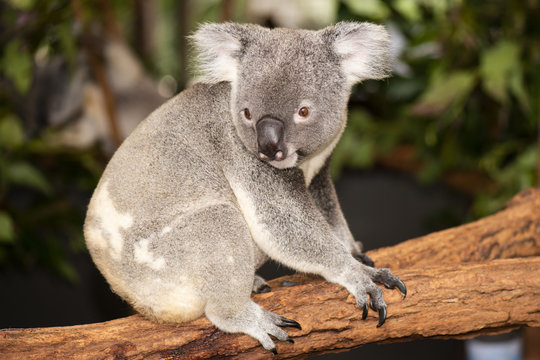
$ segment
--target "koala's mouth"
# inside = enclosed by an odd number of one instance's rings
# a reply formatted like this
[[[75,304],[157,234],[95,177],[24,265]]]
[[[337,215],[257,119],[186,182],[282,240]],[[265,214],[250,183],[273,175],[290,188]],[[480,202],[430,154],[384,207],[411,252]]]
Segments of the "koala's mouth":
[[[298,161],[298,155],[296,151],[292,151],[294,152],[290,152],[288,156],[284,156],[284,155],[276,157],[272,160],[273,159],[263,159],[264,155],[259,154],[259,158],[260,158],[268,163],[273,166],[279,169],[284,169],[294,167],[297,165]]]

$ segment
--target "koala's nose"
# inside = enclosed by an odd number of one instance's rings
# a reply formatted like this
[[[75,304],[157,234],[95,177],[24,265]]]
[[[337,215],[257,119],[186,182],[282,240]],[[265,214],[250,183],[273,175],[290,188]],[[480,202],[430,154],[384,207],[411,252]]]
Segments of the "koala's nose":
[[[281,160],[285,157],[284,130],[284,125],[282,121],[271,117],[265,117],[257,122],[256,126],[257,138],[259,157],[264,160]]]

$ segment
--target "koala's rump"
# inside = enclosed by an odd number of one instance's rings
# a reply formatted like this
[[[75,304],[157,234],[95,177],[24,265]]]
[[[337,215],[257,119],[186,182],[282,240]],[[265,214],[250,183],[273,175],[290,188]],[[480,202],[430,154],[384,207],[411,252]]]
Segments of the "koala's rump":
[[[254,246],[244,220],[237,207],[233,193],[220,168],[220,162],[227,150],[227,125],[223,116],[228,110],[227,88],[212,90],[222,92],[209,99],[208,89],[199,88],[180,95],[155,112],[129,137],[112,158],[91,200],[85,226],[85,237],[93,259],[113,289],[143,314],[160,321],[183,321],[201,316],[208,296],[216,293],[216,284],[223,284],[224,291],[231,291],[229,283],[232,277],[237,278],[238,292],[251,292],[254,266]],[[206,111],[204,118],[195,118],[203,107]],[[194,109],[190,104],[198,104]]]

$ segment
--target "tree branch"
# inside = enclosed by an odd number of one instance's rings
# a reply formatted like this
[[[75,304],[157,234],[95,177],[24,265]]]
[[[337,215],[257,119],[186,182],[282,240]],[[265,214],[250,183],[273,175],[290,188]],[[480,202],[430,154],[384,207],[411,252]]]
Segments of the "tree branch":
[[[490,217],[462,226],[429,235],[370,253],[378,265],[389,266],[406,283],[409,291],[408,297],[402,300],[398,291],[384,290],[388,308],[388,318],[384,326],[377,328],[376,314],[372,310],[365,321],[361,320],[362,312],[356,308],[354,298],[343,288],[313,276],[295,275],[285,279],[299,283],[292,287],[280,287],[282,278],[271,281],[272,292],[254,295],[254,300],[265,308],[298,321],[304,330],[287,329],[296,344],[277,343],[280,358],[298,358],[319,353],[342,350],[373,342],[401,341],[427,337],[472,337],[480,334],[506,331],[523,326],[540,326],[540,223],[540,190],[530,189],[510,201],[508,208]],[[77,326],[35,329],[8,329],[0,331],[0,352],[5,359],[71,358],[76,359],[100,358],[197,359],[213,357],[249,359],[265,359],[270,355],[255,340],[245,335],[227,334],[215,329],[205,317],[182,325],[155,324],[137,315],[103,323]]]

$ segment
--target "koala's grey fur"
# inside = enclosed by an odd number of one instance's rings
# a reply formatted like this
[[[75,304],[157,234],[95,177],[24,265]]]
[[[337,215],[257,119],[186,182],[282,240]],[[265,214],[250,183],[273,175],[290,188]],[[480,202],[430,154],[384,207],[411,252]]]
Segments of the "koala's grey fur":
[[[368,305],[379,312],[379,326],[385,321],[386,309],[382,291],[374,282],[406,291],[400,280],[386,269],[375,269],[355,259],[369,260],[351,234],[340,209],[328,169],[330,155],[346,125],[346,108],[352,85],[364,79],[386,77],[389,72],[389,37],[383,27],[365,23],[342,23],[317,31],[274,29],[229,23],[204,25],[191,37],[199,51],[203,74],[202,82],[183,92],[156,110],[129,136],[111,159],[91,200],[84,229],[88,247],[96,264],[114,290],[148,318],[164,322],[183,322],[205,315],[222,331],[246,333],[259,340],[266,349],[276,351],[269,334],[280,340],[288,340],[288,335],[280,326],[300,326],[296,322],[264,310],[250,299],[251,292],[268,286],[254,271],[269,258],[302,272],[318,274],[347,288],[355,296],[366,317]]]

